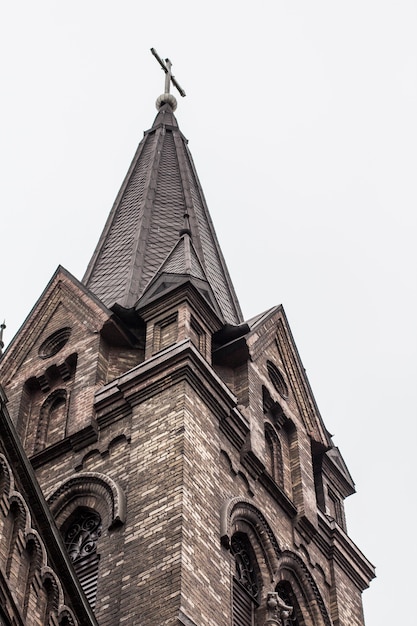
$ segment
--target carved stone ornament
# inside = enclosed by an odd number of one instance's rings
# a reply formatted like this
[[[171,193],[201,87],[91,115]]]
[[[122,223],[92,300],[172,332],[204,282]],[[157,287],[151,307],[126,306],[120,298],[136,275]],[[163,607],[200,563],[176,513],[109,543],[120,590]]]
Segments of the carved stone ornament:
[[[97,542],[101,534],[102,526],[100,516],[94,512],[86,511],[80,513],[65,534],[65,543],[71,559],[74,562],[92,553],[96,552]]]
[[[292,618],[293,608],[282,600],[277,592],[269,592],[267,598],[266,607],[267,605],[266,616],[264,626],[292,626]]]
[[[259,591],[255,574],[246,542],[240,538],[233,536],[231,544],[232,552],[235,559],[236,569],[236,578],[252,597],[256,599]]]

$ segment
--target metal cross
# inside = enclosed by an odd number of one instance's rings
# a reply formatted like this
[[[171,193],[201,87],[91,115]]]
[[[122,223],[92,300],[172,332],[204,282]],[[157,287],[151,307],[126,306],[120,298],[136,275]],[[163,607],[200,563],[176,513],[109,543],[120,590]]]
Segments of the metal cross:
[[[182,97],[185,97],[186,93],[181,87],[172,74],[171,70],[172,64],[171,62],[167,57],[164,62],[160,57],[154,48],[150,48],[151,52],[155,57],[159,63],[166,75],[165,80],[165,93],[170,93],[170,83],[172,82]]]

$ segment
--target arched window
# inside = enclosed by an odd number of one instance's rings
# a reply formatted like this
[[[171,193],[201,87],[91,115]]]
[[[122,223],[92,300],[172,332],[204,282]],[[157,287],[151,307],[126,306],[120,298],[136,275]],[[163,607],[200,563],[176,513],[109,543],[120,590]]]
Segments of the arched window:
[[[276,483],[284,490],[284,471],[282,449],[280,440],[274,428],[271,424],[267,423],[265,425],[265,438],[267,457],[267,470]]]
[[[86,507],[79,507],[74,512],[64,526],[63,531],[65,543],[79,580],[81,585],[92,608],[94,609],[96,600],[98,574],[99,556],[97,552],[97,543],[102,531],[102,521],[100,515],[95,511]]]
[[[285,492],[288,497],[293,498],[293,483],[295,482],[293,474],[293,467],[296,463],[297,450],[296,441],[296,434],[294,425],[286,416],[282,406],[272,398],[268,390],[263,385],[262,389],[263,399],[263,410],[266,418],[265,427],[266,461],[267,471],[275,481]]]
[[[231,543],[231,551],[235,561],[235,570],[233,582],[233,626],[256,626],[255,613],[258,606],[259,590],[260,592],[258,569],[254,552],[246,535],[242,533],[235,533],[232,538]]]
[[[7,548],[6,576],[10,577],[13,561],[14,553],[17,541],[18,534],[24,523],[22,510],[16,501],[12,501],[6,520],[3,540]]]
[[[54,584],[53,578],[48,574],[43,581],[42,589],[38,596],[38,604],[42,618],[42,624],[49,624],[50,617],[52,613],[57,612],[58,608],[58,590]]]
[[[283,375],[280,371],[272,361],[267,361],[267,370],[271,381],[274,387],[283,398],[288,398],[288,388]]]
[[[59,441],[65,436],[66,423],[67,393],[65,389],[58,389],[51,393],[42,406],[40,411],[34,451],[36,453],[48,446]]]
[[[25,581],[24,595],[23,600],[23,615],[26,617],[28,610],[32,583],[35,576],[37,551],[35,543],[31,538],[27,544],[21,556],[19,576],[20,580]]]

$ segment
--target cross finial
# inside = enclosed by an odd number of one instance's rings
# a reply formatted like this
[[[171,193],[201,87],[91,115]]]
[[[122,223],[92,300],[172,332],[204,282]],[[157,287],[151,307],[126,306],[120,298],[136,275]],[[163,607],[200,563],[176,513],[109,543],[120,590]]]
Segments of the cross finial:
[[[170,93],[170,87],[171,81],[183,98],[186,94],[173,75],[171,70],[172,64],[169,58],[167,58],[164,60],[160,57],[154,48],[151,48],[150,50],[159,63],[166,75],[165,78],[165,91],[163,95],[159,97],[156,104],[158,109],[167,101],[172,107],[175,111],[177,105],[175,97]]]

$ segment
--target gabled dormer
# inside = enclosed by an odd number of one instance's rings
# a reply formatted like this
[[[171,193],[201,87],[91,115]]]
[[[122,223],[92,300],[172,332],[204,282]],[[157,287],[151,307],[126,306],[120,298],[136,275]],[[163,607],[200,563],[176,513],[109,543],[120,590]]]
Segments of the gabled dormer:
[[[353,492],[353,484],[339,453],[323,423],[297,350],[282,305],[273,308],[241,325],[222,329],[214,336],[213,363],[217,372],[236,395],[246,415],[250,417],[251,432],[245,448],[242,452],[242,463],[261,481],[288,512],[293,515],[298,531],[305,537],[309,537],[317,531],[317,505],[335,518],[337,513],[339,523],[343,527],[343,498]],[[316,499],[311,498],[311,493],[316,493]]]
[[[96,438],[96,427],[92,409],[94,395],[97,389],[127,369],[144,360],[144,331],[140,324],[128,324],[105,306],[65,269],[60,266],[0,361],[0,374],[9,399],[9,406],[26,452],[35,466],[42,463],[43,457],[59,454],[64,450],[84,446]]]

